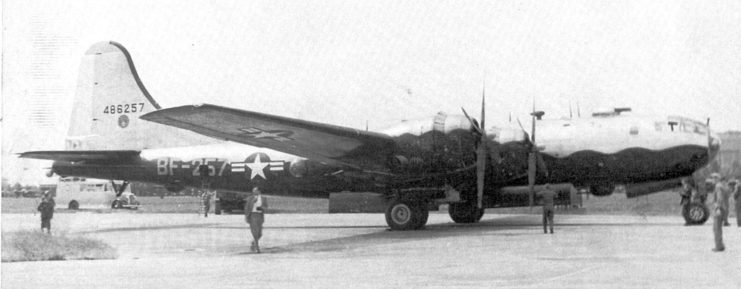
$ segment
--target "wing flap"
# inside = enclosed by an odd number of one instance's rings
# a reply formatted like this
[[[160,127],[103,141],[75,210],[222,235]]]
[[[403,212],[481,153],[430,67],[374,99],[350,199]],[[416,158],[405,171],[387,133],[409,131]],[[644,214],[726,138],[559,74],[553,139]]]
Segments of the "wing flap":
[[[385,166],[386,155],[393,150],[395,143],[390,137],[384,134],[272,115],[206,104],[175,107],[160,110],[141,116],[142,119],[193,131],[205,135],[255,146],[268,148],[332,164],[337,164],[359,168],[377,168]]]

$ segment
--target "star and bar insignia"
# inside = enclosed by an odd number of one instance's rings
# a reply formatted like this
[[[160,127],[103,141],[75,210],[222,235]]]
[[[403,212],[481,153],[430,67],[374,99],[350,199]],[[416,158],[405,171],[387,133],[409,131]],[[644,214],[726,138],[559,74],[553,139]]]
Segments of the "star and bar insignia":
[[[231,171],[236,173],[245,172],[248,167],[250,171],[250,180],[254,179],[257,176],[267,179],[266,174],[265,175],[266,170],[275,172],[284,170],[284,161],[270,161],[270,158],[266,154],[262,153],[258,153],[251,155],[243,162],[236,162],[231,164]],[[264,163],[261,158],[265,159]]]
[[[281,142],[292,140],[295,140],[289,136],[293,135],[293,132],[284,130],[264,130],[257,128],[252,127],[248,128],[242,128],[238,130],[243,132],[246,136],[257,139],[270,139]]]

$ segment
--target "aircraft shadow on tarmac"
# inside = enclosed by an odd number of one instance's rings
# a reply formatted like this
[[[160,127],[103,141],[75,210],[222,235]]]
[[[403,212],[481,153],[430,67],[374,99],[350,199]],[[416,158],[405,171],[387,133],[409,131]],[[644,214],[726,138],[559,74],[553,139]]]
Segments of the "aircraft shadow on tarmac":
[[[518,216],[509,216],[486,220],[473,224],[440,223],[427,225],[424,229],[413,231],[391,231],[384,227],[378,227],[381,231],[351,236],[305,242],[292,244],[272,249],[272,253],[305,251],[314,252],[348,250],[363,247],[438,238],[448,238],[459,237],[463,235],[475,236],[492,235],[512,236],[531,235],[542,235],[540,229],[542,225],[540,216],[534,215],[522,215]],[[593,222],[588,223],[576,223],[556,224],[557,227],[609,227],[632,226],[681,226],[681,223],[661,223],[611,222]],[[299,227],[283,226],[281,227],[266,227],[266,229],[322,229],[363,228],[376,228],[372,226],[327,226]],[[525,229],[529,230],[512,232],[511,229]],[[505,230],[509,232],[500,232]]]
[[[407,231],[391,231],[385,226],[350,226],[346,225],[334,226],[265,226],[266,234],[273,230],[313,230],[356,229],[378,229],[378,231],[350,236],[295,243],[277,247],[265,247],[261,253],[312,252],[320,252],[350,250],[365,247],[438,238],[449,238],[467,236],[499,235],[506,236],[538,235],[542,234],[540,230],[541,222],[540,215],[517,215],[486,219],[474,224],[438,223],[429,224],[423,230]],[[217,223],[203,223],[199,224],[188,224],[136,227],[127,227],[100,229],[82,233],[103,233],[118,232],[200,228],[236,230],[246,230],[246,226],[225,225]],[[594,222],[566,223],[560,224],[556,218],[556,227],[601,227],[624,226],[681,226],[681,223],[631,222]],[[246,250],[242,245],[228,250],[238,255],[245,255],[256,254]]]

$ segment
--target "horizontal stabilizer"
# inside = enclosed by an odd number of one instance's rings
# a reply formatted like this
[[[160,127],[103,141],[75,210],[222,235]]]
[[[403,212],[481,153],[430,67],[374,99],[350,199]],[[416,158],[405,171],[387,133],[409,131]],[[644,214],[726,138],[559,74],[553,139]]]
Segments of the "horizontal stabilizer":
[[[395,143],[388,135],[296,119],[212,105],[204,104],[202,105],[190,105],[164,109],[144,114],[141,118],[150,121],[193,131],[211,137],[228,140],[244,144],[268,148],[330,164],[348,166],[357,168],[374,169],[385,166],[386,157],[393,150]]]
[[[28,158],[48,160],[73,162],[88,161],[96,162],[105,161],[110,161],[112,162],[130,160],[139,156],[140,151],[130,150],[89,150],[87,151],[35,151],[22,153],[19,157],[24,158]]]

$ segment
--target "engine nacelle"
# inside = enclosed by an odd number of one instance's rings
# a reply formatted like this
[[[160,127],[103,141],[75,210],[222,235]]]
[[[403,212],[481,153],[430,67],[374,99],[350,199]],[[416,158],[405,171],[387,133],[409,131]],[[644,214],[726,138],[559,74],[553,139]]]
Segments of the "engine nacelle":
[[[389,167],[394,171],[401,171],[418,168],[422,166],[424,162],[422,158],[418,157],[412,157],[408,158],[402,155],[393,155],[389,160]]]
[[[299,159],[291,162],[288,169],[288,170],[292,177],[300,178],[308,176],[318,176],[328,174],[333,172],[337,168],[330,167],[317,162],[304,159]]]
[[[289,172],[293,177],[300,178],[308,174],[309,170],[309,165],[308,165],[306,160],[298,160],[290,163],[289,168]]]
[[[615,189],[615,184],[613,183],[596,183],[589,185],[589,189],[592,194],[596,196],[608,196],[612,194]]]

